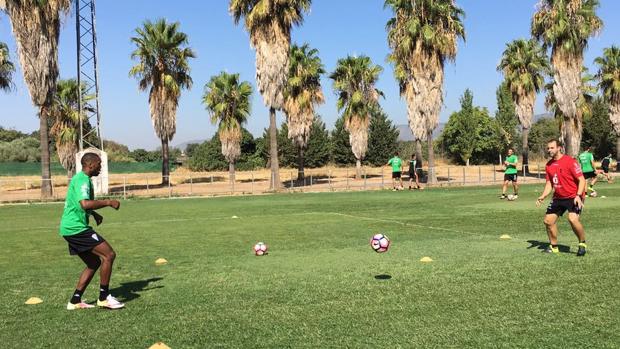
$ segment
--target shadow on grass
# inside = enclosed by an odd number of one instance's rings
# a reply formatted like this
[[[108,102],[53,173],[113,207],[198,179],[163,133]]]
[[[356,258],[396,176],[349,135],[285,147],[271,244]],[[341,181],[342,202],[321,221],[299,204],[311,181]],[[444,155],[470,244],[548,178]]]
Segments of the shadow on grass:
[[[140,297],[139,293],[144,291],[151,290],[164,287],[162,286],[154,286],[147,288],[150,284],[164,279],[161,277],[149,278],[151,279],[121,283],[122,285],[109,291],[110,293],[125,302],[128,302]]]
[[[375,275],[375,279],[380,280],[388,280],[392,278],[392,276],[388,274],[382,274],[378,275]]]
[[[527,247],[527,249],[536,248],[542,251],[546,250],[549,246],[550,244],[547,242],[543,242],[536,240],[528,240],[527,242],[531,245]],[[566,245],[558,245],[558,250],[559,248],[560,253],[571,253],[570,251],[570,247]]]

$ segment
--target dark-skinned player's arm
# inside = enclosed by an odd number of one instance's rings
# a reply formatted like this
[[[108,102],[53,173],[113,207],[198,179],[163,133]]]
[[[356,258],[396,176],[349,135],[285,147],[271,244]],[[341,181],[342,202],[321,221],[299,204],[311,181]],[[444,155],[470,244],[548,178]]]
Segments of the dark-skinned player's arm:
[[[117,210],[120,208],[120,202],[116,200],[80,200],[80,206],[91,215],[93,216],[98,226],[103,222],[103,217],[99,214],[95,212],[95,210],[106,207],[111,207]]]

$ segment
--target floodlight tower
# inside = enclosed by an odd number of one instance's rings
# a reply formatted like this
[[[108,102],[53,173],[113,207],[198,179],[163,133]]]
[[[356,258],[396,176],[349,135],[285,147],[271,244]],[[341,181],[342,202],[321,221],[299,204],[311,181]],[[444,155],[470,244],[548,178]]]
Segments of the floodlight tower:
[[[76,18],[77,62],[77,75],[78,89],[83,91],[78,92],[78,107],[80,119],[79,153],[76,158],[76,169],[81,170],[80,158],[86,152],[94,152],[99,154],[102,160],[102,169],[98,178],[93,178],[94,190],[99,194],[107,194],[108,188],[108,179],[107,156],[103,148],[103,140],[101,132],[101,117],[99,105],[99,88],[97,58],[97,39],[95,27],[95,0],[75,0]],[[86,124],[90,127],[85,129]]]

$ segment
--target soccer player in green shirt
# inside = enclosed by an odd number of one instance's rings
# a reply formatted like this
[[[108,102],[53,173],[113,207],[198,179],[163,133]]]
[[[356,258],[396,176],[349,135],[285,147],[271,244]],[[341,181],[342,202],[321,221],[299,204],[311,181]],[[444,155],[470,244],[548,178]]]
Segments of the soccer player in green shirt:
[[[613,183],[613,180],[611,175],[609,174],[610,168],[612,164],[612,154],[609,154],[609,155],[602,159],[601,164],[602,171],[608,182],[609,183]]]
[[[99,176],[101,169],[101,159],[96,153],[85,153],[81,159],[82,171],[73,176],[68,187],[67,194],[59,231],[61,236],[68,242],[70,255],[78,255],[87,266],[81,274],[75,290],[67,306],[67,310],[93,308],[93,305],[83,302],[81,296],[92,279],[96,271],[100,268],[100,292],[97,306],[110,309],[119,309],[125,306],[109,293],[109,284],[112,271],[112,267],[116,254],[106,240],[89,226],[89,216],[93,217],[98,226],[102,223],[103,217],[94,210],[106,207],[111,207],[118,210],[120,206],[120,202],[116,200],[95,200],[93,187],[90,177]]]
[[[597,181],[597,173],[595,169],[594,158],[592,152],[592,146],[587,146],[586,150],[579,155],[578,160],[580,164],[584,177],[587,182],[590,178],[591,180],[587,190],[589,191],[591,196],[596,196],[596,192],[593,188]]]
[[[402,171],[402,159],[399,158],[399,155],[398,150],[395,154],[395,156],[388,161],[387,166],[392,166],[392,177],[393,191],[397,191],[396,183],[396,179],[398,179],[400,183],[400,187],[401,191],[403,189],[402,176],[401,177]]]
[[[509,182],[512,182],[515,200],[518,196],[518,185],[517,180],[518,174],[517,167],[518,161],[518,157],[514,154],[514,150],[510,147],[507,152],[507,156],[504,162],[505,168],[504,180],[502,188],[502,194],[500,198],[503,199],[507,198],[506,193]]]
[[[411,158],[409,161],[409,167],[408,171],[409,177],[409,190],[411,190],[413,181],[415,180],[415,182],[417,189],[422,189],[419,183],[419,177],[417,173],[417,160],[415,156],[415,154],[411,154]]]

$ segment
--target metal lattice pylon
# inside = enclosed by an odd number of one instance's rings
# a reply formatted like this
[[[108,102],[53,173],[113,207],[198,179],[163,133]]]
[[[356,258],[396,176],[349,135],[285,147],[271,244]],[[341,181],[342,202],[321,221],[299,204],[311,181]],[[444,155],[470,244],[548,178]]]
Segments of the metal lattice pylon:
[[[85,148],[96,148],[103,151],[103,139],[101,135],[101,117],[99,107],[99,92],[97,58],[97,44],[95,26],[95,0],[75,0],[76,8],[77,64],[77,80],[79,89],[84,89],[84,93],[79,93],[78,104],[80,119],[80,137],[79,146],[81,152]],[[92,126],[91,128],[85,129],[85,124]],[[92,138],[93,134],[97,136],[96,141]]]

